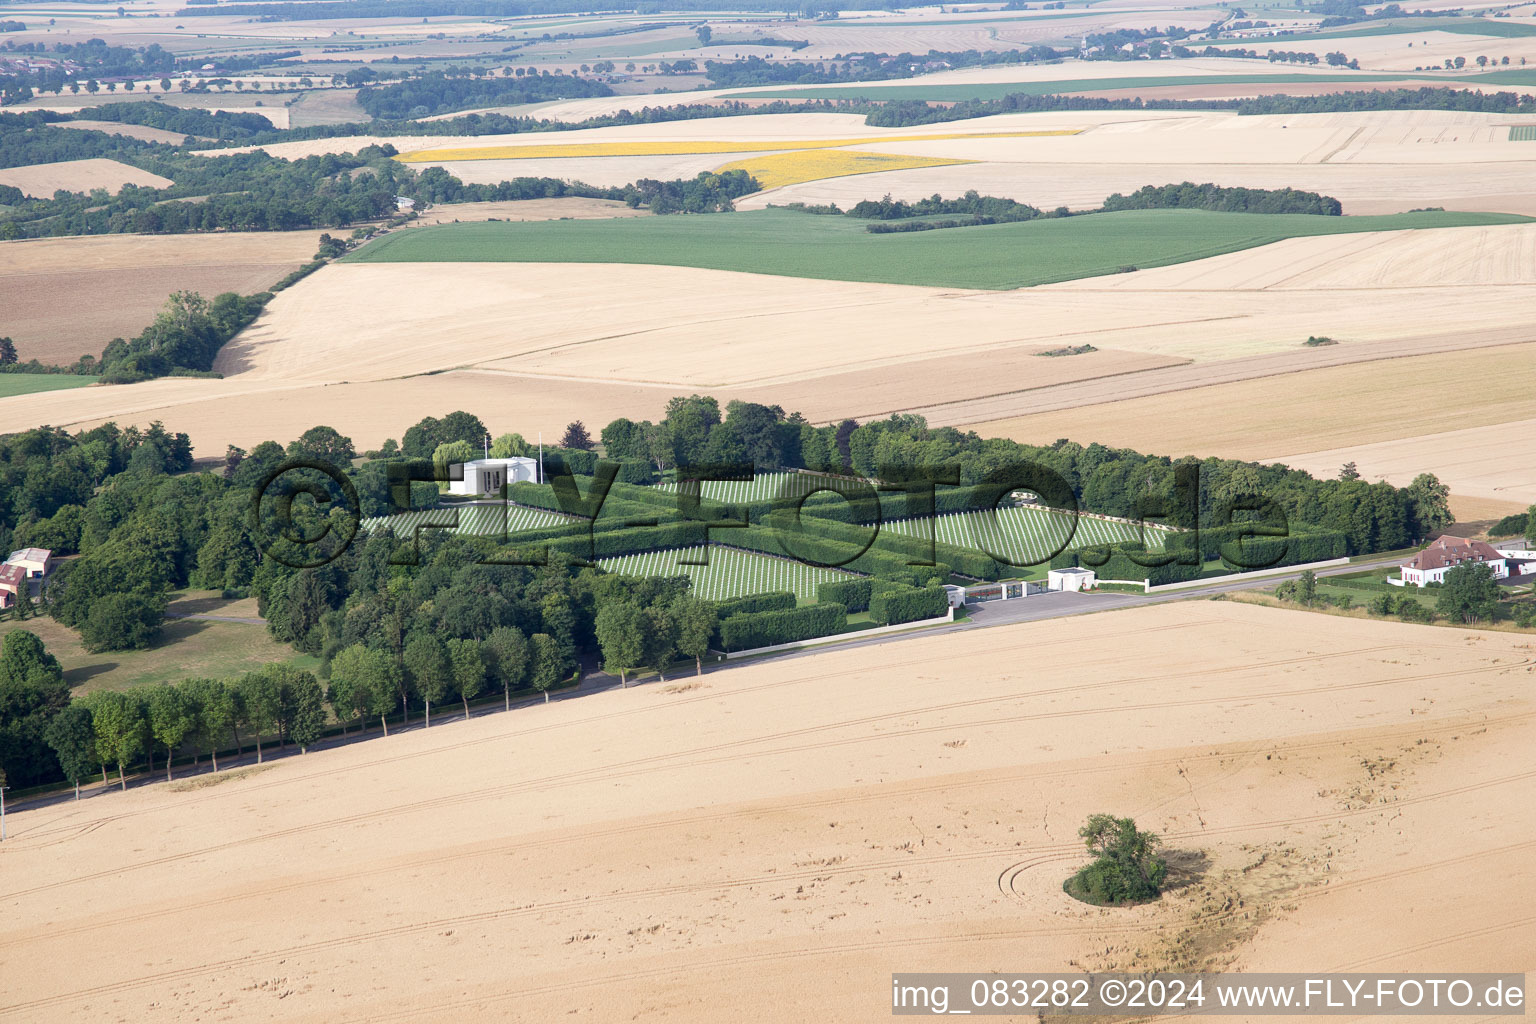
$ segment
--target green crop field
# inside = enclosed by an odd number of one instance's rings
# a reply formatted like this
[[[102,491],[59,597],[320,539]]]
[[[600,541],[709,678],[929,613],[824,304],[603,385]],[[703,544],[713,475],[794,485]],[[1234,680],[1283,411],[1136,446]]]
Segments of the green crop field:
[[[1511,126],[1509,132],[1509,141],[1536,141],[1536,125],[1522,125],[1518,126]]]
[[[1337,85],[1341,91],[1359,83],[1423,80],[1423,73],[1290,73],[1282,73],[1146,76],[961,84],[918,84],[894,86],[870,85],[812,86],[790,89],[750,89],[723,94],[730,98],[916,100],[944,102],[999,99],[1011,94],[1042,95],[1197,85],[1275,85],[1301,83]],[[1497,71],[1435,76],[1448,82],[1536,84],[1536,70],[1506,69]],[[1315,37],[1301,36],[1259,41],[1273,48],[1298,49]],[[1234,40],[1233,46],[1251,42]]]
[[[819,583],[854,578],[851,573],[716,545],[708,545],[600,559],[597,564],[605,571],[621,575],[644,577],[688,575],[694,595],[707,600],[717,601],[772,591],[793,591],[802,603],[814,602]],[[680,564],[686,559],[708,561],[707,565]]]
[[[982,511],[957,513],[928,518],[903,520],[887,523],[881,528],[901,535],[933,538],[939,542],[986,551],[1016,566],[1041,565],[1061,548],[1076,549],[1117,542],[1142,540],[1139,528],[1133,525],[1086,516],[1077,516],[1075,532],[1070,515],[1042,508],[1018,507],[998,509],[995,515]],[[1152,552],[1162,550],[1167,531],[1148,524],[1145,543]]]
[[[70,374],[40,374],[10,373],[0,375],[0,398],[49,391],[76,388],[95,383],[100,378],[93,376],[82,376]]]
[[[387,526],[400,538],[413,537],[417,528],[425,525],[446,529],[452,532],[484,536],[514,535],[521,532],[576,522],[576,518],[545,510],[510,504],[478,504],[411,511],[388,517],[371,517],[361,521],[361,529],[369,532]]]
[[[608,220],[449,224],[397,232],[369,244],[344,259],[351,262],[566,262],[660,264],[807,278],[1001,290],[1110,274],[1125,266],[1149,268],[1210,257],[1300,236],[1405,229],[1520,223],[1532,220],[1518,215],[1445,212],[1339,217],[1306,215],[1224,213],[1183,210],[1146,210],[906,233],[872,234],[855,218],[805,215],[783,209],[702,216],[677,216]]]

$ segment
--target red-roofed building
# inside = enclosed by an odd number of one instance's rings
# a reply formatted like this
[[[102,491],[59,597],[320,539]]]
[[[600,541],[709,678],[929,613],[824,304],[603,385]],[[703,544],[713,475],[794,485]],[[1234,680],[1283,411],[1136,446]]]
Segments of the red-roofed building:
[[[1443,582],[1444,576],[1450,569],[1463,564],[1487,564],[1496,579],[1508,577],[1508,556],[1485,542],[1445,535],[1439,538],[1401,566],[1401,584],[1422,587],[1432,583]]]
[[[21,588],[30,587],[26,569],[19,565],[8,563],[0,565],[0,608],[9,608],[15,605]]]

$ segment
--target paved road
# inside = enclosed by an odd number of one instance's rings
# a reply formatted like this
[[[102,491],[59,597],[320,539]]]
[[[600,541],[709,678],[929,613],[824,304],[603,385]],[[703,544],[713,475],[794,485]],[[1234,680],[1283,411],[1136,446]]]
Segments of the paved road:
[[[834,649],[840,650],[900,641],[915,635],[931,635],[1094,613],[1182,600],[1206,599],[1219,594],[1270,587],[1284,581],[1298,579],[1305,569],[1236,581],[1213,581],[1210,585],[1150,594],[1107,592],[1092,594],[1052,592],[1027,598],[971,605],[969,619],[952,624],[864,639],[852,638],[846,642],[823,644],[807,649],[751,659],[752,662],[797,657]],[[1394,567],[1402,563],[1401,555],[1390,558],[1356,562],[1314,571],[1318,577]]]

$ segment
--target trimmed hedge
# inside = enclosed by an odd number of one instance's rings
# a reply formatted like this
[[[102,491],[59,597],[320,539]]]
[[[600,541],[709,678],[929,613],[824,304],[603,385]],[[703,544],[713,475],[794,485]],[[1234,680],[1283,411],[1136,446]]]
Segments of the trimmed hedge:
[[[871,588],[874,581],[868,577],[825,582],[817,585],[816,596],[819,603],[841,604],[850,612],[862,612],[869,608],[871,597]]]
[[[648,461],[635,459],[620,460],[620,467],[615,479],[617,483],[640,486],[653,485],[659,476],[653,464]]]
[[[841,632],[846,627],[847,609],[841,605],[817,603],[799,608],[733,615],[720,623],[720,643],[726,651],[735,652],[826,636]]]
[[[598,457],[595,452],[578,449],[568,449],[559,448],[545,451],[544,457],[547,476],[558,472],[561,465],[569,469],[576,476],[591,476],[595,471]]]
[[[798,606],[796,593],[788,591],[775,591],[749,595],[720,602],[716,605],[718,618],[722,620],[733,615],[792,609]]]
[[[872,619],[880,625],[891,625],[943,616],[948,608],[948,594],[941,585],[922,588],[908,588],[887,591],[871,598],[869,610]]]

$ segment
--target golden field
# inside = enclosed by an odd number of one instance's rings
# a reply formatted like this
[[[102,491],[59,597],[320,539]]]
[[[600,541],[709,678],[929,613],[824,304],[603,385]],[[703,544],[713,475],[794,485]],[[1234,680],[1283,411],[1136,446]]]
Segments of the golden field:
[[[182,380],[9,399],[0,404],[0,429],[162,418],[192,432],[205,453],[295,434],[323,420],[371,448],[421,417],[469,406],[497,431],[558,433],[572,419],[653,418],[671,394],[707,391],[794,408],[817,421],[915,411],[932,421],[1049,442],[1058,437],[1241,457],[1293,456],[1322,473],[1339,449],[1453,435],[1426,448],[1422,468],[1457,481],[1458,499],[1495,499],[1487,482],[1461,469],[1482,459],[1483,434],[1457,448],[1454,431],[1536,416],[1499,369],[1535,313],[1536,226],[1509,226],[1302,238],[1186,264],[1005,293],[805,281],[786,292],[781,279],[671,267],[510,264],[338,265],[285,292],[219,359],[225,380]],[[1097,204],[1107,192],[1174,180],[1316,188],[1343,198],[1347,211],[1435,206],[1534,210],[1526,182],[1536,168],[1536,147],[1506,140],[1515,115],[1402,111],[1254,117],[1183,111],[1095,111],[1003,116],[896,132],[867,127],[857,115],[769,115],[578,130],[555,146],[521,135],[456,140],[450,170],[476,182],[540,173],[611,186],[642,177],[687,177],[719,166],[723,144],[774,191],[740,205],[957,194],[970,187],[1047,206]],[[1452,416],[1412,401],[1393,406],[1392,389],[1423,387],[1415,372],[1441,372],[1462,357],[1470,352],[1497,377]],[[609,215],[595,206],[566,212],[510,203],[429,210],[427,220]],[[404,151],[423,145],[422,138],[310,140],[272,147],[290,157],[389,140]],[[1040,360],[1033,352],[1091,342],[1094,359]],[[956,80],[1015,71],[1049,78],[1061,69],[1027,68],[944,73]],[[923,157],[935,165],[879,171],[864,161]],[[1375,473],[1396,478],[1415,459],[1383,456]],[[1283,413],[1291,390],[1312,413],[1297,421]],[[1341,344],[1306,350],[1300,342],[1321,333]],[[1112,71],[1092,62],[1071,66],[1084,76]]]
[[[1536,797],[1536,781],[1519,756],[1536,738],[1530,683],[1536,654],[1528,637],[1322,616],[1235,603],[1189,602],[1098,616],[1003,627],[777,661],[440,724],[230,771],[215,786],[160,782],[10,814],[0,891],[13,911],[0,924],[8,975],[0,1010],[8,1019],[379,1021],[652,1017],[714,1024],[725,1005],[751,1005],[754,1021],[886,1021],[892,971],[1034,971],[1225,967],[1238,970],[1531,970],[1536,949],[1536,917],[1486,879],[1521,888],[1533,882],[1531,816],[1509,812]],[[1085,860],[1074,829],[1100,810],[1129,815],[1164,837],[1174,869],[1172,891],[1156,904],[1115,910],[1086,907],[1061,893],[1061,881]]]
[[[422,149],[402,153],[394,159],[406,163],[435,163],[446,161],[674,155],[839,148],[867,143],[869,138],[852,137],[839,139],[731,141],[715,140],[639,142],[596,142],[559,144],[487,145]],[[897,143],[915,141],[949,140],[978,137],[989,138],[1044,137],[1077,134],[1077,129],[1056,129],[1030,132],[947,133],[916,135],[880,136],[878,141]]]
[[[807,181],[878,172],[959,164],[967,161],[933,157],[864,152],[851,150],[813,150],[801,152],[780,153],[758,156],[725,164],[715,170],[722,172],[742,170],[758,180],[765,190]]]
[[[114,160],[99,158],[87,159],[4,168],[0,170],[0,185],[9,185],[34,198],[51,198],[56,190],[87,193],[99,188],[113,194],[119,193],[126,184],[163,189],[173,183],[169,179]]]
[[[173,291],[195,290],[210,298],[226,290],[249,294],[265,290],[312,257],[318,244],[319,231],[298,231],[166,236],[102,235],[0,242],[0,308],[5,311],[0,331],[14,339],[20,360],[69,363],[86,354],[97,356],[113,337],[132,337],[149,325]],[[44,413],[44,420],[58,422]]]
[[[1525,324],[1536,315],[1528,257],[1536,232],[1529,224],[1301,239],[1187,264],[1009,293],[802,280],[787,294],[779,278],[683,268],[612,264],[343,264],[329,267],[278,296],[255,324],[225,348],[217,365],[224,380],[186,379],[9,398],[0,404],[0,429],[21,429],[41,421],[70,426],[162,420],[192,434],[203,453],[286,437],[324,421],[371,449],[423,416],[468,407],[496,431],[556,434],[572,419],[654,418],[670,396],[704,391],[798,410],[816,422],[916,411],[933,422],[1044,443],[1067,437],[1159,452],[1256,458],[1302,455],[1536,417],[1521,370],[1533,358]],[[1463,468],[1480,460],[1480,434],[1466,443],[1432,445],[1415,467],[1454,482],[1459,497],[1494,497]],[[1449,375],[1457,381],[1453,402],[1404,402],[1401,396]],[[1032,353],[1087,341],[1102,352],[1047,360]],[[1300,344],[1310,334],[1328,334],[1340,344],[1312,349]],[[1511,450],[1501,472],[1517,474],[1525,455]]]

